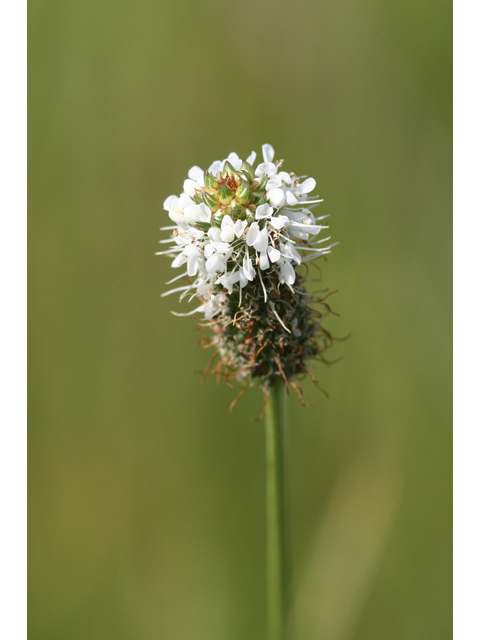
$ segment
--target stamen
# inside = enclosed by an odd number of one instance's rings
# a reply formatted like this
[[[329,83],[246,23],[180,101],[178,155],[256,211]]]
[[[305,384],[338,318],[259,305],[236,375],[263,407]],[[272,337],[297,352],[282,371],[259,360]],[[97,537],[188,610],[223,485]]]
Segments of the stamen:
[[[191,285],[187,285],[187,286],[175,288],[161,294],[161,297],[165,297],[173,293],[190,289],[193,286]]]
[[[281,319],[276,310],[274,306],[272,306],[272,311],[279,321],[282,327],[289,333],[291,333],[291,332],[286,326]]]

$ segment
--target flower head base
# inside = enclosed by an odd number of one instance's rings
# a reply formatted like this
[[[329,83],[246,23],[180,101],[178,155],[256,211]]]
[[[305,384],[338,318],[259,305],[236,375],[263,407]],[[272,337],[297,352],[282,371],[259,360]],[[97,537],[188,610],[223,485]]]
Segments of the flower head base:
[[[266,143],[263,147],[263,161],[254,169],[255,151],[244,161],[233,152],[224,161],[215,161],[206,172],[195,166],[191,168],[180,196],[172,195],[165,200],[164,207],[175,226],[163,228],[173,232],[170,249],[158,253],[173,257],[172,267],[184,269],[169,284],[183,277],[188,278],[190,284],[172,289],[164,294],[181,292],[180,299],[198,297],[202,304],[183,316],[203,312],[203,323],[211,327],[214,335],[212,342],[221,360],[211,372],[223,375],[227,382],[236,378],[247,382],[256,376],[266,388],[280,376],[296,389],[295,377],[306,371],[305,360],[320,356],[331,342],[331,337],[320,325],[321,314],[310,307],[315,301],[307,292],[299,269],[301,265],[317,257],[330,253],[332,246],[327,238],[316,239],[321,231],[328,228],[317,223],[328,216],[316,218],[310,210],[322,201],[310,195],[316,184],[313,178],[300,177],[280,170],[283,161],[274,162],[274,149]],[[323,336],[323,344],[319,345],[316,340],[319,334]]]

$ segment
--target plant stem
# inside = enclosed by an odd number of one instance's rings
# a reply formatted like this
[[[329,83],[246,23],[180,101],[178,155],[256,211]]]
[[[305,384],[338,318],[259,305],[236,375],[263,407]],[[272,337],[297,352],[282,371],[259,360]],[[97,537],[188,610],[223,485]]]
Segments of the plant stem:
[[[286,640],[286,572],[285,525],[285,449],[286,419],[285,384],[281,381],[277,381],[270,389],[270,394],[266,408],[266,491],[267,569],[267,601],[268,635],[269,640]]]

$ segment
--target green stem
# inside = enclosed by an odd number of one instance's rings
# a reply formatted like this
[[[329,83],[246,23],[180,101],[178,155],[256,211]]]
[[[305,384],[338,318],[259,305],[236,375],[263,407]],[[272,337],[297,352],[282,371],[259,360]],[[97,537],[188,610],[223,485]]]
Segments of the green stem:
[[[266,493],[267,565],[267,600],[268,634],[269,640],[286,640],[286,579],[285,518],[285,450],[286,421],[285,384],[280,380],[270,388],[270,394],[266,408]]]

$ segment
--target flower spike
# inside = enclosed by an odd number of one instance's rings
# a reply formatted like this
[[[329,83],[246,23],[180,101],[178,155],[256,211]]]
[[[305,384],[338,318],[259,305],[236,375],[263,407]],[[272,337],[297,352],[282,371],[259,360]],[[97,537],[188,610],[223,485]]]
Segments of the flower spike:
[[[175,226],[165,228],[173,230],[170,250],[159,252],[173,258],[172,267],[186,266],[186,273],[171,280],[188,277],[189,285],[172,289],[164,294],[182,292],[181,297],[198,297],[202,304],[190,313],[176,315],[203,314],[202,324],[211,328],[213,333],[212,344],[220,361],[206,371],[224,379],[229,383],[236,378],[248,386],[249,381],[257,378],[266,392],[279,379],[297,392],[296,377],[301,374],[311,375],[305,364],[310,359],[323,359],[323,354],[333,341],[321,323],[322,313],[313,309],[313,304],[323,302],[307,292],[305,276],[301,269],[304,263],[331,252],[330,238],[315,239],[326,227],[317,223],[326,216],[315,217],[310,209],[323,201],[311,194],[317,185],[314,179],[281,170],[282,161],[274,162],[274,148],[266,143],[262,148],[263,161],[254,168],[255,151],[244,161],[234,152],[222,161],[215,161],[205,172],[196,165],[189,170],[182,194],[169,196],[163,204]]]

